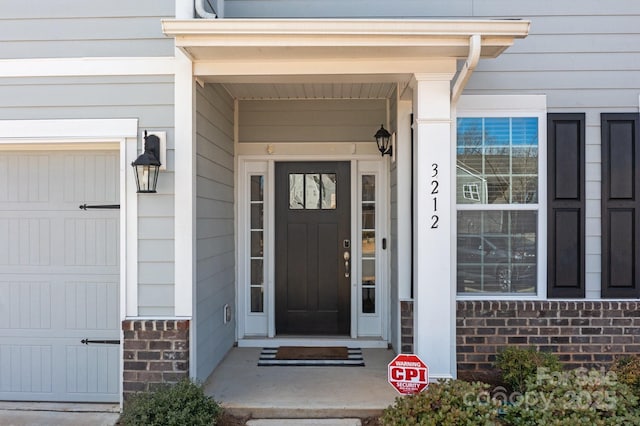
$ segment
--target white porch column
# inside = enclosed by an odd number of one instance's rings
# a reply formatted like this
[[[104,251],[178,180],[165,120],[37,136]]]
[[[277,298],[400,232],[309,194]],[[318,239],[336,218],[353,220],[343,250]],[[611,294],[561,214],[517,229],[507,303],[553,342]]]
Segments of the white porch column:
[[[418,74],[414,75],[414,231],[414,351],[428,365],[430,378],[456,378],[455,318],[455,267],[452,263],[455,233],[455,222],[452,198],[455,181],[451,144],[451,122],[450,81],[453,76],[453,69],[451,73]]]
[[[196,204],[195,175],[196,142],[195,135],[195,82],[192,72],[192,62],[181,50],[176,48],[175,105],[175,167],[174,176],[175,184],[175,286],[174,290],[175,310],[175,317],[191,317],[194,312],[194,298],[196,251],[195,224]]]

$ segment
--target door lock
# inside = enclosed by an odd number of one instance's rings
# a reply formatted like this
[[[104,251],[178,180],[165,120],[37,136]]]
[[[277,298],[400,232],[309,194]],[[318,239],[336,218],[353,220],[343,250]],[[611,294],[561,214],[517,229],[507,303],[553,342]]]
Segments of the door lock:
[[[343,255],[343,257],[345,261],[345,277],[348,278],[350,277],[350,253],[349,251],[345,251]]]

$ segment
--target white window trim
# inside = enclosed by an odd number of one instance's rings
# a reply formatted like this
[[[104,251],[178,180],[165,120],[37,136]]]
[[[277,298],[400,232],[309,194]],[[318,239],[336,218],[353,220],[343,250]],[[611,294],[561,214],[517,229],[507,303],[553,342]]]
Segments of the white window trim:
[[[457,117],[538,117],[538,203],[530,205],[512,204],[489,205],[483,204],[473,204],[455,205],[452,220],[454,227],[452,231],[453,238],[457,237],[456,218],[458,210],[476,211],[481,210],[487,211],[496,210],[533,210],[538,212],[537,233],[537,291],[536,295],[506,294],[498,294],[494,293],[489,295],[476,294],[472,295],[456,294],[456,300],[546,300],[547,294],[547,151],[546,118],[547,114],[546,95],[463,95],[459,100],[452,114],[452,168],[455,170],[457,138]],[[457,262],[455,249],[452,264],[453,271],[457,271]],[[453,190],[456,191],[456,185],[452,185]]]

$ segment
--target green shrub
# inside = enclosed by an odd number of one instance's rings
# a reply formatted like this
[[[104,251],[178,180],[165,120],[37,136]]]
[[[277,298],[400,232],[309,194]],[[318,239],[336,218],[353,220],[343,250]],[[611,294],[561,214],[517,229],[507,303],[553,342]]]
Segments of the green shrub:
[[[615,361],[610,370],[616,374],[617,380],[627,385],[640,397],[640,356],[635,355],[632,356],[620,358]]]
[[[191,425],[206,426],[215,425],[221,414],[221,409],[217,402],[204,394],[202,387],[186,379],[172,385],[161,385],[156,391],[140,393],[133,396],[126,403],[120,421],[123,426],[176,426]]]
[[[515,347],[507,347],[496,355],[496,359],[494,365],[500,370],[502,380],[513,391],[520,392],[524,392],[526,388],[527,379],[536,375],[539,367],[545,368],[551,371],[561,371],[562,367],[556,355],[551,353],[541,352],[537,351],[534,347],[523,348]]]
[[[503,420],[506,425],[520,426],[549,425],[557,426],[596,425],[640,425],[640,413],[637,406],[638,400],[628,386],[616,380],[614,374],[596,370],[577,369],[572,371],[560,372],[549,372],[530,378],[527,384],[527,391],[516,400],[513,405],[505,406]]]
[[[491,399],[489,393],[489,385],[479,382],[472,383],[460,380],[441,380],[437,383],[431,384],[428,389],[419,394],[396,398],[394,406],[387,407],[379,421],[384,425],[419,425],[430,426],[495,425],[497,421],[499,403]]]

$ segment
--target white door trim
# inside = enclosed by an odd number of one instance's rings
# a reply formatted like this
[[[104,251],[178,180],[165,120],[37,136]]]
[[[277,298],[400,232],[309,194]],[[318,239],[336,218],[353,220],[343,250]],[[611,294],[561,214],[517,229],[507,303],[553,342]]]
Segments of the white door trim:
[[[275,336],[275,264],[273,255],[275,247],[274,193],[275,163],[281,161],[351,161],[351,199],[352,205],[351,220],[352,262],[351,287],[351,339],[358,339],[359,286],[357,280],[359,276],[359,266],[355,260],[360,258],[358,218],[359,192],[357,187],[361,173],[358,169],[359,162],[380,163],[377,171],[379,178],[380,194],[388,192],[388,184],[386,176],[388,172],[388,158],[381,159],[379,154],[344,155],[307,153],[303,154],[298,153],[289,155],[237,155],[237,177],[236,194],[238,202],[237,220],[238,230],[236,238],[237,256],[237,300],[238,340],[240,346],[263,346],[266,338],[273,344]],[[249,249],[248,221],[249,221],[247,197],[248,180],[251,173],[265,175],[264,221],[267,228],[264,235],[266,252],[264,261],[265,265],[265,313],[261,315],[251,314],[259,321],[265,321],[263,325],[248,327],[247,283],[250,276],[249,263],[244,261]],[[388,251],[381,255],[381,276],[383,284],[379,290],[380,310],[382,321],[380,336],[373,338],[369,336],[357,341],[370,341],[373,347],[386,346],[388,337],[389,302],[385,296],[389,287]],[[380,208],[380,233],[390,242],[388,208]],[[302,338],[298,343],[305,343],[322,338]],[[384,194],[380,201],[385,204],[389,194]],[[251,332],[249,327],[260,332]],[[289,339],[285,339],[289,344],[293,342]]]

